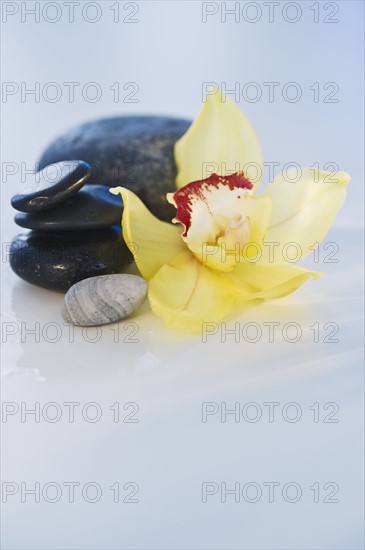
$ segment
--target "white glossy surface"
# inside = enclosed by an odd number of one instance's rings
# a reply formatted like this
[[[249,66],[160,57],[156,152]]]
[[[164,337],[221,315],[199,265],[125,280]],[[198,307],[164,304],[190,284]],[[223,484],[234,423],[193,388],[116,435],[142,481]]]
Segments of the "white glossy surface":
[[[38,424],[30,414],[22,424],[20,411],[3,423],[3,480],[28,483],[98,482],[104,493],[98,504],[85,503],[79,494],[71,505],[65,492],[58,504],[32,503],[32,496],[22,505],[20,495],[11,497],[4,508],[6,548],[89,548],[337,548],[361,548],[362,438],[362,410],[363,388],[361,350],[360,260],[355,262],[348,231],[340,235],[341,263],[331,265],[327,277],[306,287],[290,298],[268,304],[227,321],[227,328],[234,329],[234,323],[258,322],[263,331],[260,343],[248,343],[251,333],[235,342],[232,335],[222,342],[221,334],[207,337],[207,342],[164,330],[146,306],[132,324],[121,323],[119,333],[103,327],[96,344],[84,340],[81,329],[75,327],[73,343],[60,315],[61,296],[23,283],[5,269],[5,320],[19,327],[20,333],[8,338],[3,355],[3,401],[32,405],[56,402],[63,417],[56,423],[49,422],[57,410],[44,408]],[[266,492],[259,503],[220,503],[218,494],[201,503],[201,485],[204,481],[258,483],[273,481],[283,484],[293,481],[301,485],[304,494],[297,504],[288,504],[278,495],[268,504]],[[202,422],[202,402],[227,403],[227,409],[250,402],[258,403],[263,416],[257,423],[235,422],[231,414],[223,424],[217,414]],[[113,503],[110,488],[114,481],[139,483],[139,504]],[[335,482],[340,486],[339,503],[313,504],[313,492],[307,488],[315,482]],[[108,408],[115,403],[135,402],[139,405],[138,423],[113,423],[114,412]],[[339,324],[338,343],[315,343],[311,325],[330,321]],[[297,322],[304,333],[298,343],[288,343],[280,336],[284,323]],[[84,404],[98,402],[103,417],[96,423],[85,422],[80,411]],[[297,402],[303,417],[295,424],[282,419],[283,409],[288,402]],[[279,321],[279,337],[271,344],[262,322]],[[323,410],[324,403],[336,402],[340,410],[333,416],[339,423],[323,423],[324,416],[334,409]],[[32,327],[38,321],[40,337],[38,342],[20,326]],[[77,402],[74,423],[70,423],[66,402]],[[269,422],[267,402],[278,402],[273,423]],[[314,422],[314,411],[308,408],[315,402],[320,403],[320,423]],[[135,343],[123,341],[136,327]],[[59,324],[59,342],[49,342],[57,336],[53,323]],[[96,338],[95,330],[90,328],[85,338]],[[122,417],[134,410],[121,411]],[[286,414],[296,416],[293,408]],[[246,413],[255,417],[253,408]],[[92,418],[95,409],[87,409]]]
[[[37,401],[43,411],[38,424],[30,414],[23,423],[19,411],[2,422],[2,480],[19,484],[19,491],[3,505],[3,549],[363,549],[363,434],[362,297],[361,162],[361,118],[358,114],[361,86],[347,87],[347,75],[355,76],[361,3],[341,3],[342,25],[274,24],[201,26],[200,3],[177,3],[141,2],[141,24],[116,30],[110,23],[69,27],[10,23],[3,28],[8,40],[5,64],[5,80],[99,80],[107,84],[119,79],[140,81],[141,97],[133,112],[162,112],[193,116],[199,107],[201,81],[300,80],[307,83],[320,79],[330,81],[336,73],[343,90],[339,105],[287,104],[244,104],[263,141],[266,159],[295,160],[304,165],[334,159],[353,176],[349,199],[325,242],[338,243],[337,263],[322,263],[330,250],[320,249],[321,261],[311,266],[327,272],[327,277],[308,283],[292,296],[238,313],[226,321],[228,330],[255,321],[263,332],[258,343],[247,342],[253,332],[235,342],[231,333],[224,343],[221,331],[206,340],[166,330],[145,304],[137,317],[120,324],[118,331],[105,327],[98,333],[75,328],[71,336],[60,315],[62,296],[27,284],[12,274],[5,257],[2,264],[3,328],[2,400],[31,408]],[[2,127],[9,137],[3,144],[3,160],[32,163],[49,140],[75,122],[131,109],[127,104],[115,105],[109,97],[96,104],[6,103]],[[219,493],[202,502],[202,483],[258,483],[263,492],[259,503],[235,502],[231,494],[223,504]],[[223,424],[218,413],[202,422],[202,402],[226,403],[227,408],[255,401],[263,416],[255,423],[229,415]],[[61,499],[54,504],[29,496],[21,503],[21,481],[29,487],[55,481],[63,490]],[[3,242],[9,242],[16,231],[8,199],[18,188],[17,175],[2,186]],[[134,482],[139,484],[138,503],[113,503],[112,483]],[[84,501],[80,488],[87,482],[98,482],[103,494],[96,504]],[[113,403],[120,403],[121,420],[134,409],[123,410],[124,403],[137,403],[136,423],[114,422]],[[297,504],[284,501],[281,490],[287,482],[299,483],[303,495]],[[294,322],[301,326],[302,338],[294,344],[282,339],[283,325]],[[84,420],[80,409],[92,401],[98,404],[103,416],[95,423]],[[324,343],[326,322],[339,325],[338,343]],[[322,489],[327,481],[339,484],[338,503],[324,503],[332,488]],[[285,406],[295,401],[302,415],[296,423],[282,417],[295,412]],[[337,404],[336,424],[322,421],[333,409],[322,409],[328,402]],[[74,502],[70,503],[64,482],[78,482]],[[56,402],[62,415],[58,422],[49,422],[56,409],[43,409],[45,404]],[[274,343],[270,343],[267,322],[280,322]],[[281,483],[270,504],[266,482]],[[76,402],[75,421],[69,422],[67,402]],[[321,485],[320,502],[314,503],[313,482]],[[276,402],[274,422],[269,422],[268,402]],[[314,322],[320,325],[320,343],[314,343]],[[320,403],[319,422],[315,422],[312,404]],[[25,334],[37,324],[39,336]],[[209,45],[201,40],[202,32],[213,41]],[[313,43],[303,45],[309,32]],[[79,44],[88,40],[81,56]],[[122,499],[132,490],[122,490]]]

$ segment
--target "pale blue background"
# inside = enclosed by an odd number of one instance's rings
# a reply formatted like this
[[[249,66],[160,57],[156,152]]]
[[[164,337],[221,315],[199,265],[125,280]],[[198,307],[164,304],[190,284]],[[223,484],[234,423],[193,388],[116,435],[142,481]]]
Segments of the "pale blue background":
[[[3,424],[3,479],[17,481],[97,481],[107,488],[114,480],[141,482],[141,503],[121,508],[105,499],[98,504],[22,504],[15,499],[3,508],[3,547],[7,549],[73,548],[196,549],[363,549],[363,455],[362,283],[363,165],[363,2],[339,2],[338,24],[313,23],[312,2],[299,2],[304,14],[297,24],[286,23],[280,16],[271,24],[265,14],[257,24],[221,22],[218,14],[201,23],[201,2],[150,2],[139,2],[138,24],[113,24],[110,2],[101,2],[103,17],[97,24],[85,23],[77,14],[74,25],[66,23],[66,13],[57,24],[21,22],[18,14],[2,26],[2,81],[35,82],[97,81],[103,89],[103,100],[93,104],[79,98],[73,103],[20,102],[17,96],[2,104],[2,161],[33,164],[50,140],[71,126],[93,118],[120,113],[160,113],[193,118],[200,108],[202,81],[235,83],[279,81],[300,83],[306,98],[295,104],[264,99],[255,104],[240,102],[262,141],[265,160],[283,163],[294,161],[304,166],[334,161],[352,176],[347,202],[327,240],[340,243],[340,263],[314,266],[328,272],[327,278],[307,286],[292,297],[267,306],[259,313],[249,311],[249,320],[299,321],[307,328],[304,342],[291,346],[280,341],[272,345],[222,344],[217,336],[204,345],[201,340],[165,331],[145,305],[139,322],[139,344],[114,344],[109,331],[97,345],[85,343],[77,331],[74,345],[64,337],[58,344],[22,342],[17,335],[4,348],[3,398],[8,401],[60,401],[98,402],[106,408],[115,401],[136,401],[141,405],[140,424],[120,426],[107,421],[94,425],[11,423]],[[307,500],[296,504],[201,504],[200,485],[203,481],[297,481],[308,487],[314,481],[336,481],[341,485],[340,504],[317,506]],[[336,401],[340,406],[340,424],[314,424],[308,418],[299,424],[201,424],[200,402],[297,401],[304,408],[315,402]],[[4,322],[60,322],[61,296],[18,281],[5,262],[3,274]],[[8,201],[20,183],[16,175],[2,185],[2,240],[8,242],[17,231]],[[315,321],[341,324],[340,344],[314,346],[308,328]],[[115,82],[137,82],[140,88],[138,104],[114,104],[109,87]],[[337,82],[340,88],[338,104],[315,103],[309,87],[315,82]]]

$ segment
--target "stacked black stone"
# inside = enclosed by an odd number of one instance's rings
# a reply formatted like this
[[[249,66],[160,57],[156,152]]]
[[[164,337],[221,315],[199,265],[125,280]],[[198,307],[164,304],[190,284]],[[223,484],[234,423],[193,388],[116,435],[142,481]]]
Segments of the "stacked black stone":
[[[119,272],[132,258],[123,240],[120,225],[122,214],[122,202],[120,197],[111,194],[106,186],[86,184],[91,175],[91,166],[83,161],[64,161],[49,166],[37,173],[22,194],[14,196],[11,201],[12,206],[21,212],[15,215],[15,223],[32,231],[15,236],[10,249],[10,265],[15,273],[28,282],[46,288],[58,291],[65,291],[76,282],[88,277]]]
[[[12,206],[21,212],[15,216],[15,223],[32,231],[14,238],[11,249],[11,266],[18,275],[27,281],[54,290],[64,291],[80,280],[88,277],[120,272],[131,256],[123,241],[120,226],[122,214],[122,197],[109,194],[109,188],[120,185],[128,188],[137,194],[154,215],[165,221],[171,221],[175,214],[175,208],[166,201],[166,194],[175,190],[176,167],[174,157],[174,144],[188,129],[191,123],[187,120],[160,116],[120,116],[88,122],[70,130],[50,144],[40,159],[40,171],[25,193],[12,198]]]

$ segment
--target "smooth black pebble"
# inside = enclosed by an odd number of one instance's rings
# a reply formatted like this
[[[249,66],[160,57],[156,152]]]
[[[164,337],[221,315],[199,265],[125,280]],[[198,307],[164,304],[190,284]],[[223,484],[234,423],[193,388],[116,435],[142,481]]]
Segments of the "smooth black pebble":
[[[36,212],[52,208],[70,197],[73,193],[77,191],[87,182],[91,175],[92,168],[87,162],[76,160],[69,160],[49,165],[35,174],[31,182],[27,182],[26,186],[23,187],[23,193],[15,195],[11,200],[11,203],[14,208],[22,212]]]
[[[14,272],[20,277],[28,282],[44,288],[59,291],[67,291],[74,283],[89,277],[118,273],[134,260],[123,240],[120,228],[109,228],[109,229],[73,232],[53,232],[33,231],[15,236],[10,248],[10,265]]]
[[[135,192],[152,212],[162,220],[171,221],[176,212],[175,208],[166,201],[166,193],[175,191],[175,180],[177,172],[174,157],[174,145],[190,126],[191,122],[187,120],[161,116],[120,116],[89,122],[70,130],[50,144],[40,159],[41,168],[51,163],[69,159],[81,158],[92,165],[92,175],[89,182],[110,186],[124,186]]]
[[[104,186],[86,184],[79,192],[74,194],[68,199],[54,208],[40,212],[24,213],[15,214],[15,221],[19,226],[30,229],[49,231],[70,231],[96,229],[113,226],[121,223],[123,209],[121,195],[114,195],[110,193],[108,188]]]

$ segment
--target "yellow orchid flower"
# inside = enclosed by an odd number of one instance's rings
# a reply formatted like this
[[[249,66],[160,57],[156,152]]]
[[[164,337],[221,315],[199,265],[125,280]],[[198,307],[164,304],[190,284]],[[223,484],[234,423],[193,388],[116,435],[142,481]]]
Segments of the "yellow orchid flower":
[[[315,174],[313,170],[302,168],[300,178],[294,183],[281,175],[271,183],[259,198],[256,193],[261,177],[256,179],[255,186],[243,170],[227,175],[230,165],[237,163],[262,167],[261,149],[254,131],[245,116],[230,99],[224,100],[218,92],[209,97],[200,114],[183,137],[175,145],[175,155],[178,168],[177,191],[167,195],[167,200],[176,207],[175,226],[157,219],[134,193],[123,187],[112,188],[110,192],[122,195],[124,210],[122,222],[124,238],[134,255],[137,266],[143,277],[149,281],[149,299],[152,310],[165,321],[167,326],[186,331],[200,331],[204,322],[219,322],[230,312],[236,303],[257,299],[273,299],[285,296],[297,289],[309,278],[317,279],[321,274],[289,264],[284,253],[288,244],[295,243],[303,258],[310,253],[314,244],[322,241],[344,201],[350,177],[342,171],[334,176],[324,171]],[[201,179],[202,167],[213,164],[217,172],[205,179]]]

